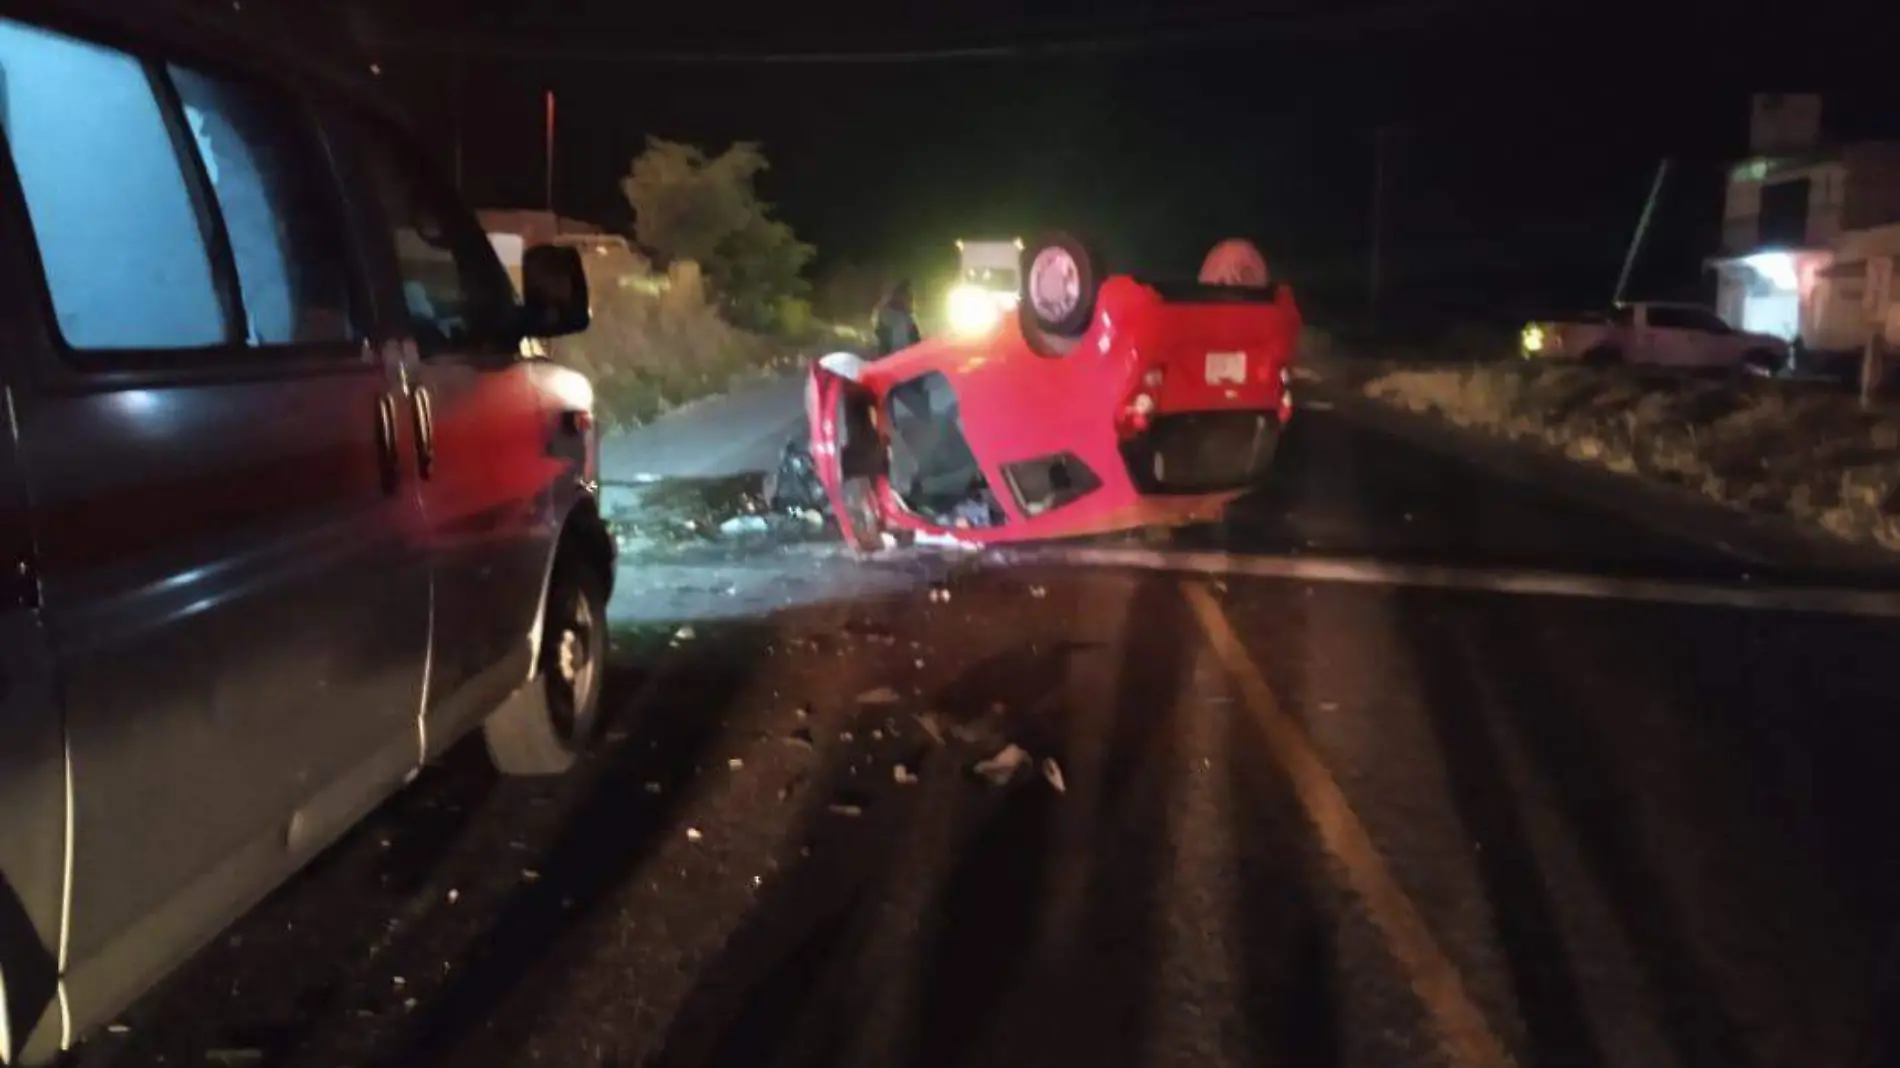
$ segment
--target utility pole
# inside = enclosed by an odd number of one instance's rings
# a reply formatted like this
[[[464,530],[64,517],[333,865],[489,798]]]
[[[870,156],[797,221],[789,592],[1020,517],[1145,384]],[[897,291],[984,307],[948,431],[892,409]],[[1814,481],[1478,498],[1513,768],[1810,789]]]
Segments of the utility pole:
[[[458,35],[453,60],[453,98],[452,102],[453,140],[453,172],[455,188],[458,194],[465,195],[464,180],[464,130],[467,50],[465,39]]]
[[[1669,158],[1665,157],[1660,162],[1654,177],[1647,200],[1641,213],[1618,278],[1612,304],[1621,303],[1640,246],[1650,222],[1670,164]]]
[[[1379,317],[1379,283],[1385,280],[1381,275],[1385,250],[1385,143],[1393,131],[1386,125],[1380,125],[1372,130],[1372,262],[1366,266],[1366,315],[1377,324]]]
[[[1376,322],[1380,295],[1382,239],[1384,204],[1384,183],[1386,128],[1382,126],[1375,129],[1374,140],[1374,166],[1371,211],[1371,232],[1368,286],[1368,316]]]
[[[558,226],[554,221],[559,218],[555,214],[554,189],[555,150],[556,141],[555,128],[556,108],[554,92],[550,89],[545,92],[545,190],[546,208],[550,216],[550,224]]]

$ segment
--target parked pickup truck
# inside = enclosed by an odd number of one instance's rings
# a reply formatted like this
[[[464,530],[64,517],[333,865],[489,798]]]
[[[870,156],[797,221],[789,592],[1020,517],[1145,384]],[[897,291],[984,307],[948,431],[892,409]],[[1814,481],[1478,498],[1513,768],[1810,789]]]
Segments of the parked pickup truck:
[[[1604,313],[1567,320],[1531,322],[1521,331],[1520,352],[1526,358],[1570,359],[1593,365],[1628,363],[1704,368],[1737,367],[1763,374],[1775,374],[1788,363],[1789,343],[1775,336],[1738,331],[1705,307],[1683,304],[1641,302],[1619,304]]]

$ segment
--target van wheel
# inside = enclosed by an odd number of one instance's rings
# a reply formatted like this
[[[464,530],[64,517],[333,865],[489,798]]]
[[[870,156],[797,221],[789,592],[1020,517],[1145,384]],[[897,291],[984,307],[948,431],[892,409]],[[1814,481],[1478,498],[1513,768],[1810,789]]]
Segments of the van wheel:
[[[1766,349],[1754,349],[1744,355],[1741,366],[1746,373],[1767,377],[1775,377],[1781,372],[1785,362],[1773,352]]]
[[[567,771],[591,740],[598,717],[606,648],[606,612],[604,585],[599,576],[576,557],[565,554],[557,560],[549,589],[536,679],[484,723],[485,740],[493,763],[503,773],[514,775],[551,775]]]

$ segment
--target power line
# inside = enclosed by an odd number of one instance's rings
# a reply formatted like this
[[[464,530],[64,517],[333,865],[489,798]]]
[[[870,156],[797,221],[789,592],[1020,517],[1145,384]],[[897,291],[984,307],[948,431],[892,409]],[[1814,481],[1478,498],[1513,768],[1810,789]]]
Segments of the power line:
[[[1430,2],[1368,4],[1354,11],[1309,15],[1242,18],[1217,24],[922,49],[868,49],[758,52],[719,50],[652,50],[609,46],[529,42],[493,38],[432,36],[425,38],[380,37],[367,42],[373,49],[392,54],[445,55],[518,62],[544,61],[614,65],[737,66],[895,65],[984,61],[1016,61],[1068,56],[1107,55],[1163,49],[1237,45],[1265,36],[1305,38],[1358,31],[1390,31],[1409,27],[1474,6],[1469,0],[1434,0]]]

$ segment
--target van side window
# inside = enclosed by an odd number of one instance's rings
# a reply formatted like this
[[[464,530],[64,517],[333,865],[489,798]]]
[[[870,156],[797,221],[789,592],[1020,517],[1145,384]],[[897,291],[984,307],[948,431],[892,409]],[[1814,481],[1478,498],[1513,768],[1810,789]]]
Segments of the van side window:
[[[472,216],[445,187],[432,180],[416,158],[372,133],[364,150],[371,188],[389,229],[409,326],[422,352],[512,349],[518,342],[515,334],[516,306],[513,288],[492,247]]]
[[[207,242],[207,220],[200,214],[148,71],[137,59],[116,51],[0,18],[0,123],[25,200],[60,333],[71,348],[89,350],[200,348],[227,342],[227,321]]]
[[[351,320],[345,233],[328,160],[295,102],[261,87],[237,84],[175,66],[168,68],[229,238],[245,312],[249,344],[259,346],[346,342],[357,336]]]

